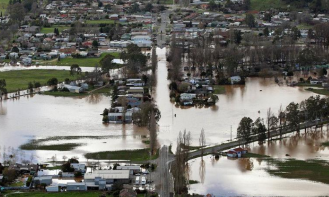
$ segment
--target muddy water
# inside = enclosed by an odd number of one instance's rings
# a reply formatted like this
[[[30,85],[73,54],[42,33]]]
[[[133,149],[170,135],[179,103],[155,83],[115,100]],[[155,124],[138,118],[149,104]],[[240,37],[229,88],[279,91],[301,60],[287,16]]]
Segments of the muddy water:
[[[266,171],[267,168],[273,167],[265,161],[253,158],[233,160],[228,159],[225,157],[221,157],[218,161],[207,155],[202,163],[201,158],[195,159],[190,162],[190,180],[198,180],[200,183],[190,185],[189,193],[212,194],[215,196],[323,196],[328,194],[329,186],[325,184],[303,180],[291,179],[287,179],[269,175]],[[204,180],[203,183],[200,181]]]
[[[199,108],[195,107],[185,108],[175,107],[169,100],[169,95],[168,84],[170,83],[167,79],[167,70],[165,58],[165,49],[158,49],[157,52],[159,58],[156,96],[156,100],[161,112],[162,116],[159,124],[160,128],[159,141],[163,144],[175,143],[177,137],[179,132],[185,129],[191,132],[192,136],[192,143],[197,146],[201,129],[205,129],[207,144],[216,144],[230,139],[231,134],[230,129],[232,125],[232,138],[236,137],[236,130],[240,121],[244,116],[248,116],[255,120],[257,117],[265,118],[267,109],[271,107],[273,112],[277,113],[281,105],[285,108],[291,101],[299,102],[315,94],[298,87],[279,86],[275,84],[274,79],[269,78],[265,79],[261,78],[247,78],[245,86],[225,86],[226,94],[219,95],[219,101],[216,106],[205,108]]]
[[[142,143],[141,136],[148,134],[145,129],[136,127],[133,125],[110,124],[106,125],[102,124],[101,112],[110,106],[110,98],[100,94],[83,97],[66,98],[64,97],[57,97],[42,95],[27,96],[0,102],[0,144],[2,148],[0,153],[4,151],[5,146],[8,154],[9,147],[16,148],[31,139],[37,139],[55,136],[106,136],[100,139],[92,137],[62,140],[57,141],[56,138],[45,142],[42,144],[75,143],[84,144],[71,151],[25,151],[24,158],[29,159],[32,152],[36,160],[43,161],[55,155],[60,159],[63,155],[70,156],[77,156],[82,158],[83,153],[110,150],[129,149],[144,148],[146,146]],[[24,154],[19,153],[20,156]]]

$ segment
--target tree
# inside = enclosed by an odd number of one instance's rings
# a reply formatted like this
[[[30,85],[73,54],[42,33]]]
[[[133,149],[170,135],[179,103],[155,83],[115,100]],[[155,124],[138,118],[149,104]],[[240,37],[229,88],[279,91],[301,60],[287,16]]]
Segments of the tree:
[[[56,78],[52,78],[48,80],[47,83],[48,86],[54,86],[58,84],[58,79]]]
[[[150,150],[152,155],[156,153],[157,135],[157,129],[154,111],[152,111],[151,114],[149,127],[150,137]]]
[[[3,175],[6,181],[11,182],[12,182],[16,179],[17,175],[16,170],[14,169],[10,169],[6,168],[5,170],[4,168]]]
[[[74,163],[79,163],[79,161],[77,159],[73,158],[70,159],[66,162],[63,164],[61,168],[63,172],[74,172],[74,168],[71,168],[71,164]]]
[[[253,120],[252,119],[248,117],[245,117],[240,121],[239,126],[237,129],[237,135],[238,139],[244,141],[246,145],[248,143],[249,143],[251,139],[252,127]]]
[[[268,37],[269,35],[269,30],[267,26],[263,31],[264,36]]]
[[[200,134],[199,141],[199,145],[201,148],[201,157],[203,157],[204,151],[203,147],[205,147],[206,143],[205,135],[204,130],[205,129],[202,129]]]
[[[300,117],[299,104],[297,103],[291,102],[286,108],[286,120],[289,124],[290,127],[296,129],[298,133],[299,131]]]
[[[113,62],[114,56],[110,55],[112,54],[107,54],[106,56],[102,58],[100,62],[101,68],[103,73],[109,73],[110,68],[111,69],[114,69],[116,64],[114,63]]]
[[[267,130],[265,126],[260,118],[258,118],[254,123],[254,127],[252,128],[253,134],[257,135],[258,141],[258,142],[260,145],[263,144],[266,139],[266,130]]]
[[[17,46],[14,46],[11,51],[12,52],[19,53],[19,50]]]
[[[128,13],[132,13],[130,14],[140,12],[140,8],[138,3],[134,2],[136,3],[134,3],[129,7],[128,12]]]
[[[32,83],[33,82],[29,82],[28,84],[28,88],[31,94],[32,92],[33,94],[33,87],[34,87]]]
[[[70,72],[72,76],[74,73],[80,74],[82,70],[78,64],[72,64],[70,68]]]
[[[158,108],[152,103],[148,102],[145,102],[141,104],[140,108],[141,108],[138,112],[134,112],[132,116],[133,122],[133,123],[138,125],[139,126],[146,126],[149,124],[152,112],[153,110],[156,122],[158,122],[161,117],[161,114]]]
[[[5,79],[0,79],[0,96],[1,98],[2,94],[6,94],[7,92],[6,86],[6,82]]]
[[[255,18],[254,15],[250,14],[246,14],[246,16],[245,21],[249,28],[252,28],[256,26]]]
[[[231,41],[232,42],[238,45],[241,43],[242,38],[242,34],[240,30],[233,30],[233,37]]]
[[[7,8],[7,9],[9,16],[10,14],[10,19],[16,23],[23,21],[25,14],[25,10],[24,6],[20,3],[16,3],[12,5],[9,5]]]
[[[218,10],[220,7],[220,5],[215,3],[215,1],[214,0],[210,0],[208,4],[208,7],[210,11]]]
[[[263,19],[268,22],[271,22],[272,14],[268,12],[264,14],[264,18]]]
[[[144,10],[147,12],[148,12],[152,11],[153,7],[152,3],[147,3],[145,6]]]
[[[98,48],[99,44],[97,40],[93,40],[92,44],[93,48]]]

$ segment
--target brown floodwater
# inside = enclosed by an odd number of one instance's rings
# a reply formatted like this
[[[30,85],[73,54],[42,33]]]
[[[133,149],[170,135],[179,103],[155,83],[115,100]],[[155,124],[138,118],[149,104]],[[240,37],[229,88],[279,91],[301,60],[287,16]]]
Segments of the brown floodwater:
[[[268,174],[266,169],[274,167],[266,161],[254,158],[246,158],[234,160],[229,159],[226,157],[222,157],[218,160],[217,160],[209,156],[205,156],[203,162],[201,158],[196,159],[189,161],[190,173],[190,180],[196,180],[200,183],[190,185],[189,192],[191,193],[206,194],[212,194],[215,196],[324,196],[329,194],[329,185],[306,180],[290,179],[282,178]]]
[[[276,84],[273,78],[247,78],[245,86],[225,86],[226,94],[219,95],[219,100],[215,106],[198,108],[200,107],[177,107],[170,102],[168,84],[171,83],[167,79],[167,68],[165,58],[165,49],[158,49],[157,52],[159,59],[157,80],[156,97],[155,99],[162,115],[159,124],[160,129],[159,140],[161,144],[166,144],[175,143],[179,132],[186,130],[191,132],[192,140],[192,145],[198,145],[201,130],[204,128],[207,144],[217,144],[230,139],[231,132],[230,131],[232,125],[232,137],[236,138],[236,129],[241,119],[245,116],[251,117],[254,121],[257,117],[264,118],[269,107],[276,115],[281,105],[285,108],[290,102],[299,102],[315,94],[300,87],[296,87],[280,86]]]
[[[30,159],[32,154],[34,161],[49,161],[53,155],[60,160],[65,155],[69,157],[76,156],[81,159],[85,153],[112,150],[145,148],[147,146],[141,142],[148,133],[146,129],[137,127],[131,124],[124,125],[116,124],[102,124],[100,113],[110,106],[110,97],[100,94],[90,96],[69,98],[65,97],[56,97],[43,95],[25,96],[0,102],[0,152],[2,161],[4,152],[8,153],[15,152],[16,148],[32,139],[42,139],[56,137],[42,142],[47,145],[62,143],[76,143],[83,144],[70,151],[19,151],[15,153],[21,159]],[[237,126],[242,117],[248,116],[254,119],[260,117],[265,119],[267,110],[270,106],[273,112],[277,112],[281,104],[284,108],[292,101],[299,102],[315,94],[298,87],[279,86],[270,78],[247,78],[245,86],[225,86],[226,94],[219,95],[219,101],[216,106],[200,108],[196,107],[184,108],[177,107],[170,102],[167,75],[167,68],[165,58],[166,49],[157,49],[159,60],[157,75],[157,87],[154,95],[162,116],[159,122],[159,129],[158,140],[160,145],[171,144],[175,147],[177,137],[180,131],[186,130],[191,132],[192,145],[197,145],[201,129],[205,129],[206,141],[207,145],[211,145],[221,143],[230,139],[230,129],[232,125],[232,137],[235,138]],[[200,159],[191,160],[191,179],[204,180],[204,184],[191,185],[190,192],[203,193],[210,193],[222,195],[256,195],[260,196],[283,195],[297,196],[302,195],[320,195],[329,190],[327,185],[303,180],[292,180],[269,176],[263,168],[270,166],[263,162],[258,162],[254,159],[247,160],[229,160],[223,157],[216,161],[207,156],[200,173]],[[325,131],[322,136],[295,136],[279,141],[272,142],[260,147],[256,143],[249,146],[252,152],[268,155],[279,158],[284,158],[287,153],[292,157],[302,159],[319,158],[328,160],[329,154],[327,148],[321,147],[320,142],[329,141]],[[66,137],[65,139],[57,139],[58,135]],[[312,192],[306,189],[312,187]]]
[[[102,116],[100,115],[104,109],[110,107],[110,98],[100,94],[82,97],[76,97],[72,98],[62,97],[56,97],[43,95],[25,96],[15,99],[6,100],[0,103],[0,147],[2,147],[0,153],[7,152],[7,155],[12,152],[11,149],[16,148],[32,139],[41,139],[56,136],[81,136],[74,139],[69,138],[63,140],[51,139],[42,143],[48,145],[62,143],[75,143],[84,144],[71,151],[23,151],[27,153],[17,153],[15,154],[30,160],[30,154],[33,153],[37,161],[45,161],[56,154],[58,159],[64,155],[69,156],[76,156],[82,158],[84,153],[110,150],[131,149],[143,148],[146,146],[142,142],[142,136],[148,135],[146,128],[139,128],[131,124],[126,125],[114,124],[102,124]],[[85,138],[82,136],[104,136],[101,140],[93,137]]]

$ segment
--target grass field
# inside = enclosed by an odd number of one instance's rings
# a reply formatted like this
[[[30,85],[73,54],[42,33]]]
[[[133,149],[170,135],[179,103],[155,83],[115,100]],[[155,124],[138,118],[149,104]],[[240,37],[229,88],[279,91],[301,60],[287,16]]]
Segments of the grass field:
[[[44,95],[48,95],[58,97],[56,96],[61,97],[69,97],[84,96],[89,95],[86,93],[75,93],[71,92],[59,91],[53,92],[55,91],[47,91],[43,92]]]
[[[105,19],[101,20],[88,20],[87,19],[86,24],[113,24],[116,22],[113,20],[108,19]]]
[[[276,166],[276,169],[271,168],[267,170],[270,174],[281,177],[285,178],[298,179],[305,179],[322,183],[329,184],[329,163],[325,161],[321,160],[299,160],[291,159],[285,160],[269,159],[268,161],[272,165]]]
[[[255,10],[259,11],[268,10],[272,8],[276,9],[277,8],[286,8],[287,6],[283,1],[279,0],[251,0],[251,10]]]
[[[54,33],[54,28],[58,28],[58,29],[60,33],[64,30],[66,29],[70,29],[70,26],[55,26],[55,25],[51,27],[44,27],[41,29],[41,33],[46,33],[44,34],[50,33]]]
[[[219,85],[215,85],[213,86],[214,90],[214,94],[225,94],[225,86]]]
[[[12,71],[0,72],[0,79],[5,79],[6,81],[7,86],[6,87],[8,92],[14,92],[20,89],[22,90],[27,89],[29,81],[30,82],[40,82],[42,86],[47,84],[46,83],[49,79],[54,77],[58,79],[59,82],[61,82],[68,78],[72,80],[77,79],[77,75],[71,76],[68,71],[58,70],[18,70],[16,71]]]
[[[5,13],[7,6],[9,2],[9,0],[0,0],[0,12],[2,12],[2,15],[5,15]]]
[[[329,90],[325,89],[321,89],[307,88],[306,90],[310,91],[317,94],[329,96]]]
[[[70,57],[62,59],[59,61],[56,59],[48,61],[37,61],[38,65],[51,65],[66,66],[70,66],[73,64],[77,64],[81,67],[94,67],[96,63],[99,63],[102,58],[109,54],[113,55],[115,58],[119,58],[120,57],[120,53],[118,52],[113,52],[111,53],[102,53],[100,57],[96,58],[74,58]]]
[[[75,149],[77,147],[82,145],[83,144],[73,143],[56,144],[52,145],[36,145],[29,143],[23,145],[22,146],[21,144],[20,149],[25,150],[48,150],[65,151],[69,151]]]
[[[129,150],[109,151],[99,152],[93,153],[89,153],[85,154],[85,157],[88,159],[100,159],[105,160],[110,158],[112,160],[122,160],[141,161],[146,161],[150,159],[150,152],[149,154],[150,149],[138,149],[134,150]],[[158,152],[157,154],[152,156],[151,159],[156,159],[158,156]]]

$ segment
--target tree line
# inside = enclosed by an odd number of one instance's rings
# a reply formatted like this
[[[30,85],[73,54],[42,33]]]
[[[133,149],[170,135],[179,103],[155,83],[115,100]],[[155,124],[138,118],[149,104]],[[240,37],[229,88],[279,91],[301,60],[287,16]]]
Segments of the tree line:
[[[329,119],[329,98],[321,98],[318,94],[316,97],[312,96],[305,100],[299,103],[291,102],[284,110],[281,106],[276,116],[272,111],[271,108],[267,111],[267,115],[265,119],[259,117],[254,121],[249,117],[243,117],[241,120],[237,129],[237,136],[238,140],[244,141],[246,144],[251,142],[253,137],[257,137],[256,138],[259,144],[263,144],[266,139],[270,140],[272,131],[279,131],[281,137],[283,130],[290,129],[294,131],[300,132],[301,124],[313,124],[316,126],[322,126],[322,122]]]

